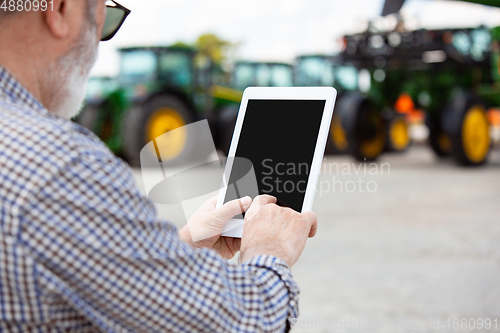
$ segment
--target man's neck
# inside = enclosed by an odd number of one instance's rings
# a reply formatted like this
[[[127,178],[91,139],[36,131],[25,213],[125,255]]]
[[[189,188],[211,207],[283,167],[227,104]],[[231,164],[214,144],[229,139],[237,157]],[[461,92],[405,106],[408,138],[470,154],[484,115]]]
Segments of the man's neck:
[[[15,79],[22,85],[38,100],[43,103],[43,73],[39,70],[46,67],[41,63],[46,55],[41,55],[35,35],[28,33],[34,29],[26,29],[26,27],[21,27],[15,21],[8,18],[6,22],[2,22],[0,26],[1,33],[0,38],[0,65],[12,74]],[[19,60],[24,58],[24,62]],[[21,14],[12,14],[16,16]]]
[[[16,62],[10,62],[4,58],[0,51],[0,65],[4,68],[26,89],[38,100],[40,101],[42,100],[41,95],[42,97],[41,88],[40,90],[41,84],[37,78],[38,77],[34,70],[27,64],[21,68]]]

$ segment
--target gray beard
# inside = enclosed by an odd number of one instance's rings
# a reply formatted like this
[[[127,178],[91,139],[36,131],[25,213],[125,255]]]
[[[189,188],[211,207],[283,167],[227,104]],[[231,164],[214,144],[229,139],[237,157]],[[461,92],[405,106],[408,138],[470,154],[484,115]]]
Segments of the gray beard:
[[[67,119],[71,119],[79,113],[85,96],[86,87],[90,72],[97,58],[97,42],[96,25],[89,23],[82,30],[74,47],[66,54],[58,59],[49,66],[46,77],[44,81],[46,88],[51,90],[50,97],[50,101],[47,107],[50,111],[60,117]]]

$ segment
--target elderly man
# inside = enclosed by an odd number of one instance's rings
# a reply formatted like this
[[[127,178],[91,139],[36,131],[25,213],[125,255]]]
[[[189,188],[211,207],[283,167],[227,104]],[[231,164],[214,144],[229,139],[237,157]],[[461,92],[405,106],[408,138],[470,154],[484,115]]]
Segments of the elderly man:
[[[246,210],[246,223],[242,240],[215,236],[193,243],[188,227],[176,232],[174,226],[158,218],[152,204],[140,194],[126,165],[114,156],[92,133],[70,121],[80,107],[89,72],[95,60],[99,41],[109,39],[117,32],[127,13],[126,9],[114,2],[107,5],[104,0],[70,0],[36,1],[48,5],[35,11],[35,1],[30,1],[31,11],[26,11],[28,0],[7,2],[0,11],[0,332],[275,332],[285,330],[289,321],[297,316],[298,287],[289,270],[300,256],[308,236],[314,236],[317,223],[314,213],[301,214],[275,205],[275,198],[267,196],[237,200],[216,209],[213,201],[208,202],[194,215],[195,225],[220,234],[223,224],[232,217]],[[243,264],[235,265],[227,262],[239,249]]]

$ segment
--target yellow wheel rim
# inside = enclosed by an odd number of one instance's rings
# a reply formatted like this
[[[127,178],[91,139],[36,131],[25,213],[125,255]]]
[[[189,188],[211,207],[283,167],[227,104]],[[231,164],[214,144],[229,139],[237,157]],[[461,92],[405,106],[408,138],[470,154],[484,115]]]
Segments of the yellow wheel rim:
[[[393,149],[400,151],[406,149],[409,144],[410,140],[408,129],[408,126],[405,120],[398,118],[392,122],[389,134]]]
[[[332,121],[331,130],[330,128],[330,133],[332,140],[335,146],[338,150],[343,151],[347,149],[348,145],[345,132],[343,128],[342,129],[341,120],[337,118],[339,117],[334,117]]]
[[[485,159],[489,151],[490,143],[489,125],[485,110],[482,106],[476,106],[471,107],[467,112],[464,118],[462,126],[462,139],[465,156],[471,161],[475,163],[480,163]]]
[[[165,107],[155,111],[149,119],[146,126],[146,143],[154,140],[162,161],[166,161],[174,159],[179,156],[185,147],[187,139],[187,133],[185,128],[180,128],[186,125],[183,117],[178,111],[172,108]],[[163,134],[175,130],[167,135]]]
[[[377,116],[377,118],[373,120],[375,123],[377,133],[372,139],[362,142],[360,146],[360,153],[368,159],[373,159],[380,155],[384,147],[385,143],[385,133],[382,126],[382,119]]]

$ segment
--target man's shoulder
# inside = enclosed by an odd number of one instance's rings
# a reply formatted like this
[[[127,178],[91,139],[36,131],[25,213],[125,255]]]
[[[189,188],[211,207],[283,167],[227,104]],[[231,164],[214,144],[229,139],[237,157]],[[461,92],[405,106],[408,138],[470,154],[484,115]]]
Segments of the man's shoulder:
[[[7,101],[0,101],[0,149],[3,153],[0,157],[0,165],[6,166],[5,170],[21,172],[29,176],[47,179],[58,173],[73,161],[77,159],[85,159],[99,161],[107,163],[113,162],[115,158],[108,148],[90,131],[73,122],[54,116],[48,113],[45,114]]]

